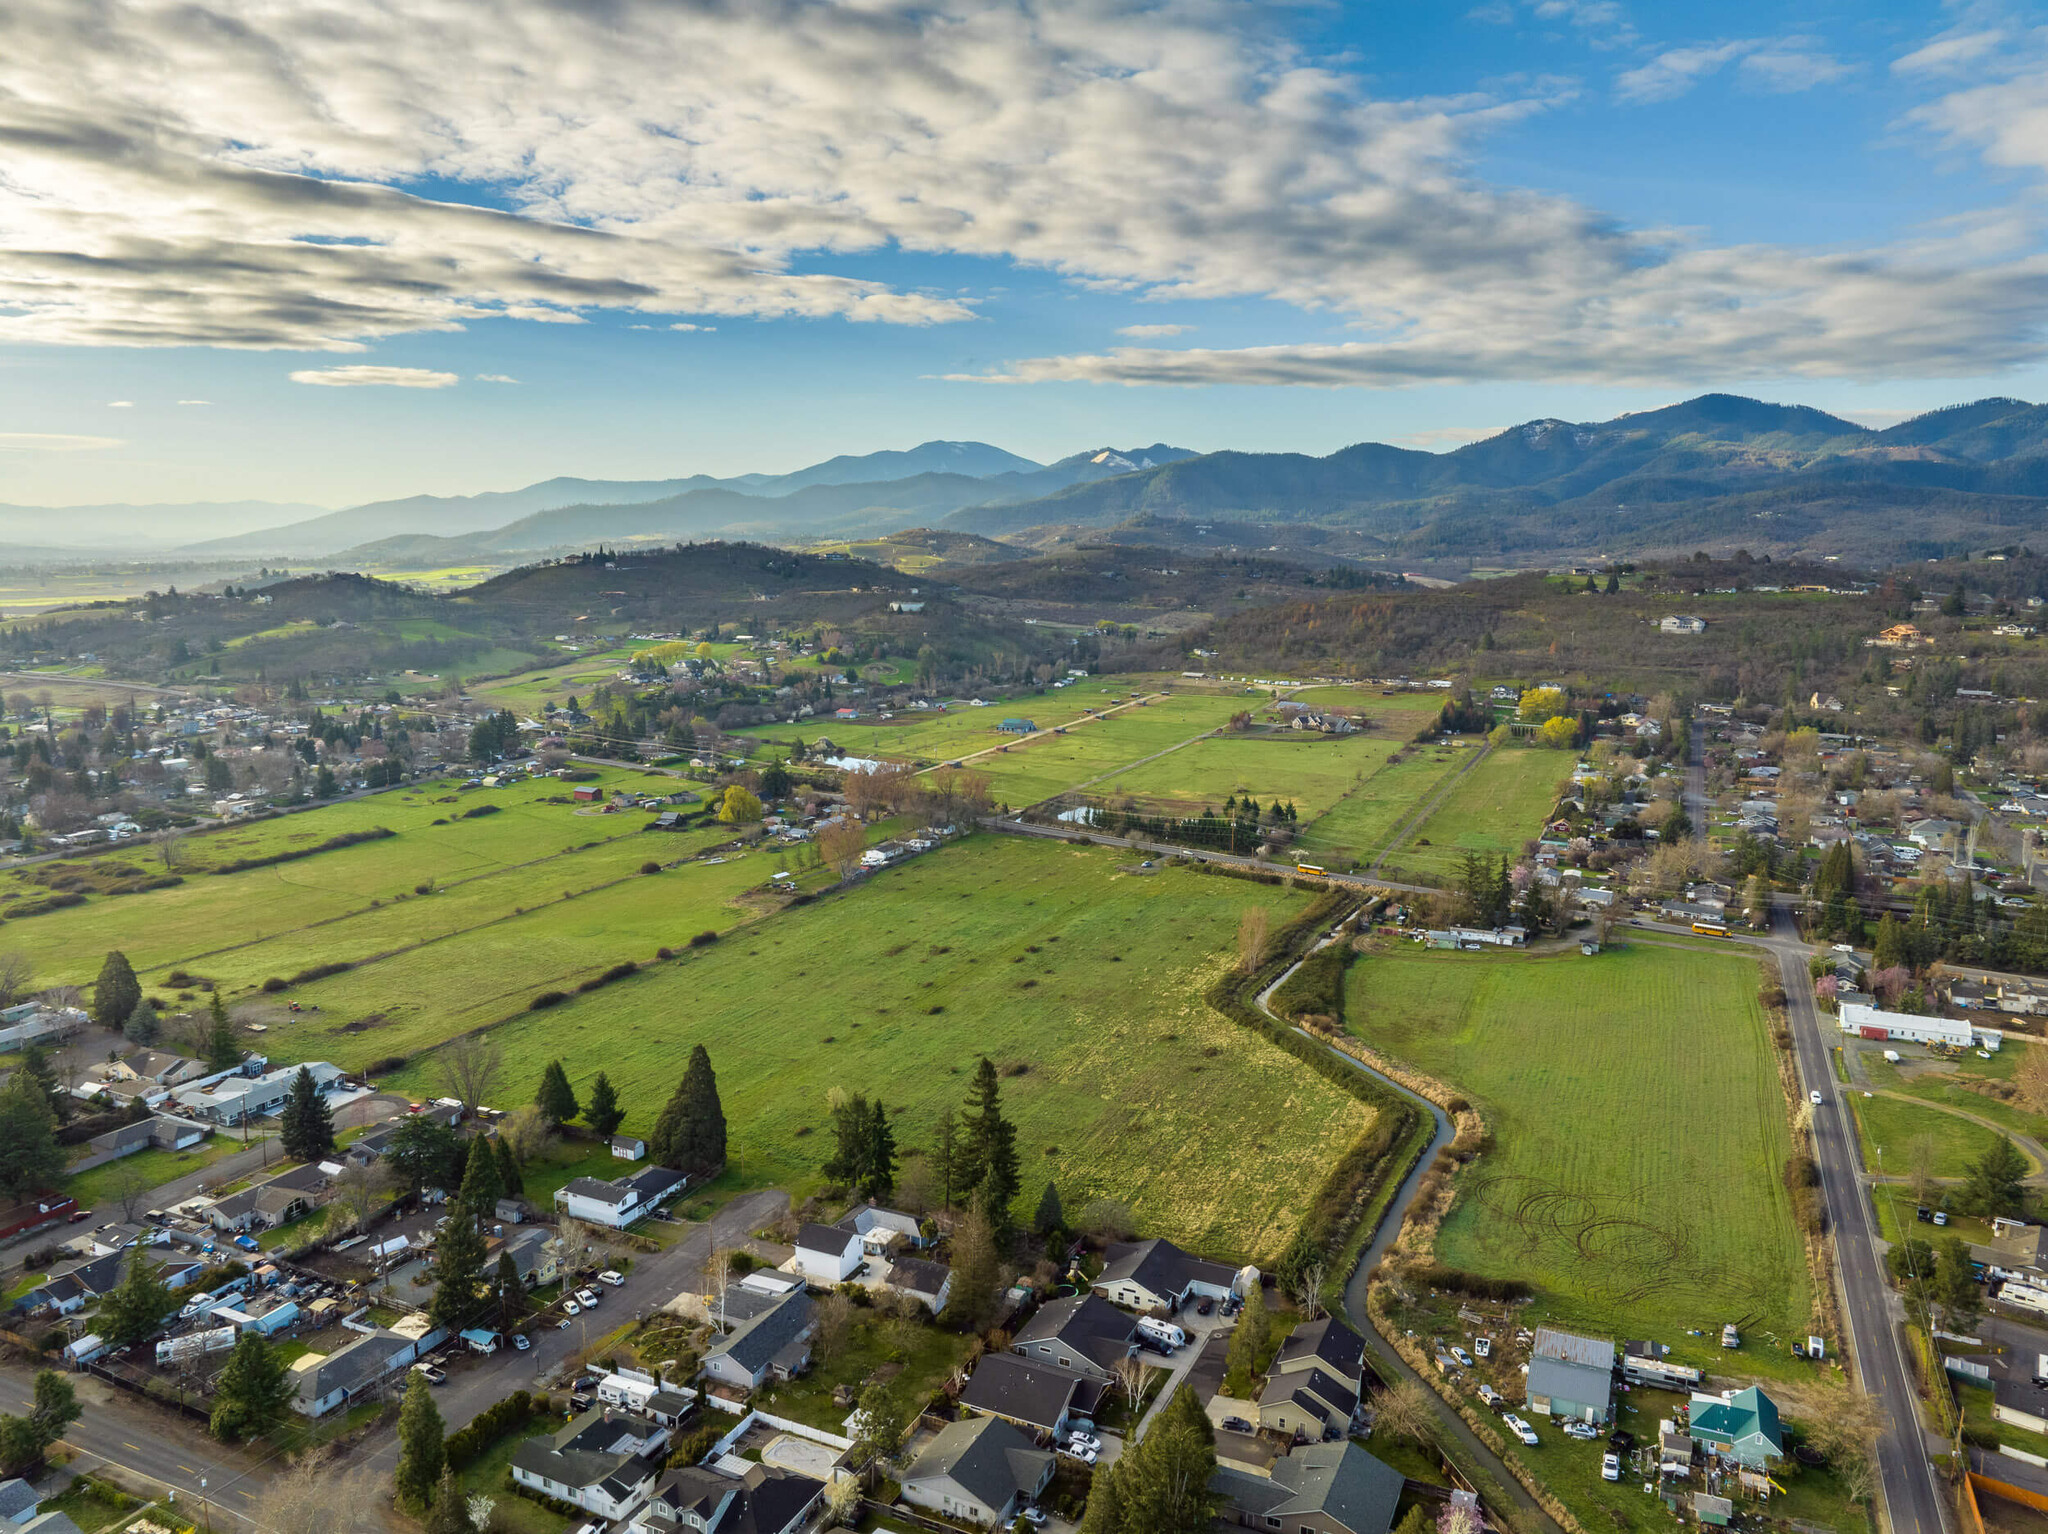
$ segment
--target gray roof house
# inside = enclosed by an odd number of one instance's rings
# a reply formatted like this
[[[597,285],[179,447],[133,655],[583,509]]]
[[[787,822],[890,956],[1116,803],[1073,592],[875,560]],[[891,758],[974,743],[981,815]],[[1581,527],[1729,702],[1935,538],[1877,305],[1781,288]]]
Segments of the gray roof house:
[[[1091,1293],[1049,1301],[1014,1335],[1012,1351],[1038,1363],[1069,1370],[1106,1383],[1112,1380],[1116,1365],[1136,1352],[1134,1318],[1095,1294]]]
[[[1053,1478],[1054,1455],[1038,1448],[1032,1436],[1000,1417],[978,1417],[946,1425],[926,1446],[901,1478],[901,1494],[904,1502],[954,1518],[991,1527],[1005,1527],[1012,1522],[1020,1505],[1034,1499]]]
[[[0,1482],[0,1524],[18,1526],[36,1516],[40,1495],[28,1481],[18,1478],[11,1478]]]
[[[793,1289],[775,1304],[750,1317],[712,1344],[703,1360],[702,1372],[714,1380],[752,1390],[771,1377],[788,1380],[808,1365],[815,1310],[806,1290]]]
[[[562,1213],[583,1221],[621,1229],[639,1221],[687,1183],[685,1175],[665,1167],[650,1166],[609,1181],[586,1177],[575,1178],[556,1191],[555,1204]]]
[[[981,1414],[1003,1418],[1036,1434],[1057,1434],[1076,1411],[1076,1396],[1084,1384],[1095,1385],[1067,1371],[1029,1362],[1013,1353],[992,1353],[981,1358],[959,1399],[961,1405]],[[1098,1385],[1088,1395],[1091,1403],[1101,1395]]]
[[[1352,1442],[1346,1441],[1298,1448],[1274,1462],[1269,1476],[1232,1468],[1218,1468],[1209,1486],[1227,1502],[1221,1515],[1249,1528],[1284,1529],[1290,1534],[1389,1534],[1406,1477]]]
[[[934,1316],[942,1313],[950,1298],[952,1275],[950,1266],[920,1258],[897,1258],[889,1264],[883,1282],[890,1291],[909,1296],[917,1300]]]
[[[824,1483],[794,1473],[756,1463],[738,1478],[697,1466],[678,1467],[665,1473],[647,1501],[626,1525],[625,1534],[789,1534],[803,1526],[824,1496]]]
[[[307,1353],[291,1364],[295,1380],[295,1408],[305,1415],[317,1417],[369,1391],[393,1373],[411,1363],[420,1354],[419,1340],[380,1328],[325,1355]],[[427,1335],[437,1340],[443,1334],[437,1331]]]
[[[1227,1265],[1196,1258],[1161,1237],[1135,1243],[1116,1244],[1108,1247],[1108,1261],[1092,1287],[1114,1303],[1136,1310],[1173,1310],[1191,1297],[1229,1298],[1238,1272]]]
[[[611,1520],[626,1516],[649,1494],[662,1470],[663,1451],[668,1441],[668,1429],[613,1415],[609,1408],[591,1408],[551,1436],[526,1439],[514,1448],[510,1469],[515,1483]]]
[[[1364,1384],[1364,1344],[1357,1334],[1336,1320],[1327,1317],[1301,1327],[1291,1334],[1274,1360],[1259,1401],[1258,1425],[1264,1429],[1310,1442],[1348,1436],[1359,1406]]]
[[[1612,1380],[1616,1354],[1612,1343],[1545,1328],[1537,1328],[1531,1348],[1526,1396],[1531,1410],[1552,1416],[1577,1418],[1602,1424],[1612,1417]]]

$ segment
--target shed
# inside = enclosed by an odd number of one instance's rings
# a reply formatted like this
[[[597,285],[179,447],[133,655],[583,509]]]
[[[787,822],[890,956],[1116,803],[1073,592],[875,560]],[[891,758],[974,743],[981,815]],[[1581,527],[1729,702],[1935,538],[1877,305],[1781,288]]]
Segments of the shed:
[[[1536,1329],[1530,1357],[1527,1390],[1529,1409],[1548,1415],[1604,1423],[1612,1416],[1612,1379],[1615,1357],[1613,1343],[1545,1328]]]

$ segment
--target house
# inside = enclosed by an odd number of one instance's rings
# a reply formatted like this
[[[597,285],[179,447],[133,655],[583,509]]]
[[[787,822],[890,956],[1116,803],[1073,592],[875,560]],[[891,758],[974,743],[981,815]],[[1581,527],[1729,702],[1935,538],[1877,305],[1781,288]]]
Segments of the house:
[[[1603,1424],[1612,1417],[1612,1387],[1615,1351],[1612,1343],[1539,1326],[1532,1342],[1527,1381],[1527,1398],[1530,1409],[1542,1414]]]
[[[662,1470],[662,1452],[669,1438],[667,1429],[616,1416],[609,1408],[592,1408],[550,1436],[525,1439],[512,1451],[511,1474],[515,1483],[607,1519],[623,1518],[648,1496]]]
[[[942,1313],[950,1298],[952,1274],[948,1265],[916,1258],[899,1258],[890,1263],[883,1280],[883,1286],[889,1290],[916,1299],[934,1316]]]
[[[225,1233],[269,1229],[292,1221],[316,1208],[329,1181],[317,1164],[307,1164],[220,1200],[204,1210],[204,1216],[214,1229]]]
[[[1960,828],[1953,822],[1945,819],[1929,817],[1914,824],[1905,831],[1905,838],[1924,850],[1947,850],[1954,846]]]
[[[1914,625],[1909,623],[1900,623],[1887,628],[1865,643],[1871,646],[1890,648],[1910,648],[1924,644],[1931,644],[1932,640]]]
[[[1233,1466],[1216,1470],[1209,1485],[1225,1504],[1219,1515],[1251,1529],[1284,1530],[1291,1534],[1388,1534],[1406,1482],[1403,1475],[1349,1440],[1301,1447],[1273,1461],[1267,1474]]]
[[[643,1160],[649,1151],[646,1140],[622,1135],[614,1135],[609,1142],[611,1154],[615,1158],[635,1162]]]
[[[1004,718],[997,727],[999,732],[1020,735],[1027,735],[1037,732],[1037,727],[1032,719],[1020,717]]]
[[[806,1290],[794,1288],[772,1304],[742,1322],[708,1348],[702,1366],[702,1373],[715,1380],[747,1389],[757,1388],[769,1378],[789,1380],[807,1367],[815,1327],[813,1305]]]
[[[495,1270],[498,1254],[511,1254],[516,1273],[529,1290],[553,1282],[560,1276],[559,1262],[560,1242],[545,1227],[524,1227],[507,1234],[499,1253],[487,1253],[487,1268]]]
[[[1967,1048],[1973,1043],[1974,1033],[1969,1023],[1936,1017],[1888,1012],[1875,1007],[1856,1003],[1844,1003],[1839,1007],[1838,1020],[1841,1031],[1869,1039],[1951,1044]]]
[[[859,1270],[864,1260],[862,1238],[858,1232],[805,1221],[799,1228],[794,1253],[782,1266],[785,1271],[800,1274],[812,1283],[828,1287],[847,1281]]]
[[[1752,1387],[1720,1396],[1697,1392],[1691,1396],[1689,1434],[1693,1441],[1717,1456],[1760,1471],[1785,1454],[1777,1407],[1758,1387]]]
[[[1058,1436],[1072,1415],[1084,1414],[1102,1394],[1101,1388],[1066,1371],[1032,1363],[1012,1353],[994,1353],[982,1357],[960,1398],[960,1405],[983,1415],[1002,1418],[1034,1433]],[[1090,1386],[1086,1406],[1077,1409],[1076,1397],[1085,1383]]]
[[[572,797],[575,802],[584,803],[594,802],[599,798],[601,790],[597,786],[585,785],[577,785],[572,790]]]
[[[1340,1322],[1326,1317],[1295,1329],[1275,1357],[1258,1403],[1258,1427],[1306,1442],[1347,1437],[1361,1404],[1365,1376],[1363,1340]]]
[[[406,1367],[419,1356],[421,1339],[379,1328],[325,1355],[309,1353],[292,1362],[296,1410],[307,1416],[318,1417],[374,1390],[391,1375]]]
[[[1659,624],[1660,632],[1667,634],[1697,635],[1704,633],[1707,626],[1706,620],[1692,615],[1669,615],[1662,618]]]
[[[901,1477],[901,1497],[907,1503],[952,1518],[990,1527],[1006,1528],[1013,1522],[1020,1507],[1033,1501],[1050,1482],[1055,1469],[1054,1455],[1037,1447],[1034,1437],[999,1417],[978,1417],[946,1425],[927,1445]]]
[[[211,1085],[181,1088],[171,1094],[183,1114],[222,1125],[238,1123],[274,1112],[282,1106],[299,1071],[304,1068],[324,1094],[343,1078],[343,1071],[328,1062],[312,1061],[250,1076],[230,1075]]]
[[[36,1517],[40,1496],[28,1482],[18,1477],[0,1481],[0,1527],[10,1531]]]
[[[1013,1338],[1012,1351],[1042,1365],[1065,1369],[1107,1384],[1114,1380],[1117,1366],[1137,1352],[1135,1323],[1131,1316],[1094,1293],[1047,1301]]]
[[[588,1177],[575,1178],[555,1193],[556,1208],[569,1217],[617,1229],[623,1229],[652,1213],[657,1206],[687,1185],[687,1177],[671,1168],[649,1167],[610,1182]]]
[[[680,1466],[661,1476],[648,1499],[624,1528],[623,1534],[792,1534],[805,1526],[823,1497],[826,1484],[806,1476],[755,1463],[737,1478],[700,1466]]]
[[[1161,1237],[1138,1242],[1113,1244],[1108,1248],[1106,1265],[1091,1287],[1113,1303],[1137,1310],[1174,1310],[1192,1298],[1229,1299],[1240,1274],[1229,1266],[1196,1258]]]
[[[870,1256],[884,1256],[904,1246],[919,1248],[928,1245],[917,1217],[904,1212],[869,1204],[857,1208],[835,1223],[835,1228],[857,1232],[861,1236],[864,1251]]]

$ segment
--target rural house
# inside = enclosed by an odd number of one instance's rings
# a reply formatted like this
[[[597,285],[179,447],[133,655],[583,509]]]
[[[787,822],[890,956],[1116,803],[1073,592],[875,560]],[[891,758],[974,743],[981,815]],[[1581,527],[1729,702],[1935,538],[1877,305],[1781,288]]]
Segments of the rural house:
[[[862,1238],[858,1232],[806,1221],[800,1226],[793,1255],[782,1265],[785,1271],[799,1274],[809,1281],[824,1287],[831,1287],[848,1280],[859,1270],[864,1259]]]
[[[1204,1297],[1221,1301],[1231,1297],[1240,1274],[1229,1266],[1196,1258],[1161,1237],[1139,1242],[1113,1244],[1108,1248],[1106,1265],[1091,1287],[1112,1302],[1130,1309],[1172,1311],[1193,1298]]]
[[[318,1417],[376,1389],[390,1375],[406,1367],[420,1355],[422,1339],[379,1328],[327,1354],[306,1353],[290,1365],[294,1379],[296,1409],[306,1416]],[[440,1333],[429,1333],[438,1340]]]
[[[1671,615],[1663,617],[1659,624],[1660,631],[1667,634],[1699,635],[1705,632],[1707,625],[1705,620],[1696,616],[1686,615]]]
[[[625,1516],[647,1496],[662,1468],[662,1452],[668,1441],[667,1429],[613,1416],[608,1408],[592,1408],[550,1436],[525,1439],[513,1450],[511,1476],[517,1484],[611,1520]]]
[[[824,1482],[769,1466],[754,1464],[737,1478],[700,1466],[682,1466],[669,1470],[656,1484],[648,1500],[624,1527],[623,1534],[788,1534],[805,1527],[824,1495]]]
[[[999,1417],[980,1417],[951,1423],[932,1438],[901,1478],[901,1495],[905,1503],[983,1526],[1007,1528],[1021,1507],[1036,1497],[1053,1478],[1054,1455],[1038,1448],[1032,1436]]]
[[[860,1235],[864,1252],[871,1256],[885,1256],[903,1247],[920,1248],[928,1245],[916,1217],[904,1212],[868,1203],[852,1211],[834,1224],[837,1229],[854,1231]]]
[[[1259,1398],[1256,1420],[1259,1428],[1309,1442],[1348,1437],[1360,1405],[1364,1382],[1363,1341],[1342,1323],[1326,1317],[1302,1327],[1290,1335],[1273,1361],[1265,1388]]]
[[[622,1230],[653,1212],[658,1205],[686,1186],[687,1178],[679,1172],[659,1166],[648,1167],[609,1182],[589,1177],[574,1178],[555,1194],[556,1208],[569,1217]]]
[[[1771,1462],[1784,1456],[1783,1437],[1775,1404],[1756,1386],[1722,1396],[1694,1392],[1690,1405],[1690,1438],[1710,1452],[1754,1470],[1767,1470]]]
[[[1530,1410],[1548,1415],[1605,1424],[1612,1416],[1613,1343],[1540,1327],[1534,1332],[1526,1390]]]
[[[804,1289],[794,1288],[773,1303],[744,1320],[710,1346],[702,1363],[702,1373],[716,1381],[752,1390],[771,1378],[786,1380],[803,1371],[810,1359],[810,1340],[815,1330],[812,1300]]]
[[[1135,1321],[1129,1316],[1094,1293],[1046,1302],[1013,1338],[1012,1351],[1042,1365],[1065,1369],[1106,1384],[1114,1381],[1116,1366],[1137,1352]]]
[[[1234,1466],[1216,1470],[1209,1487],[1224,1500],[1220,1516],[1250,1528],[1310,1534],[1388,1534],[1406,1481],[1404,1476],[1357,1445],[1348,1441],[1300,1447],[1274,1461],[1266,1474]]]
[[[917,1299],[933,1317],[941,1314],[950,1298],[952,1271],[947,1265],[922,1259],[905,1257],[891,1262],[882,1281],[882,1288]]]

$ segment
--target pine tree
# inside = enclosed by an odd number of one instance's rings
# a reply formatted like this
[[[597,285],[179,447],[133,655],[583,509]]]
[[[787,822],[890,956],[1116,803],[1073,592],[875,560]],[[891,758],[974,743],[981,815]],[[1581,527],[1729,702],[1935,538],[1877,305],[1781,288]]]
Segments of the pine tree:
[[[1006,1120],[998,1119],[991,1129],[989,1159],[976,1195],[984,1204],[999,1241],[1007,1242],[1013,1231],[1012,1207],[1021,1187],[1021,1169],[1015,1142],[1015,1126]]]
[[[465,1172],[459,1194],[459,1205],[481,1226],[489,1223],[501,1192],[496,1154],[488,1138],[480,1132],[471,1141]]]
[[[147,997],[138,995],[136,1002],[123,1025],[123,1034],[132,1043],[143,1046],[152,1045],[160,1034],[160,1021],[155,1006]]]
[[[102,1300],[93,1328],[114,1348],[142,1341],[156,1332],[179,1305],[162,1279],[162,1264],[152,1263],[138,1247],[132,1251],[126,1272],[118,1285]]]
[[[335,1137],[331,1110],[307,1068],[302,1066],[294,1077],[281,1113],[280,1140],[286,1154],[300,1161],[313,1161],[329,1154],[334,1147]]]
[[[242,1334],[215,1384],[215,1405],[209,1428],[215,1437],[230,1442],[263,1434],[287,1419],[295,1391],[288,1362],[268,1340],[252,1330]]]
[[[475,1311],[478,1285],[483,1276],[484,1244],[478,1227],[459,1201],[439,1235],[435,1258],[436,1288],[428,1313],[434,1324],[458,1331]]]
[[[589,1127],[600,1137],[609,1138],[617,1131],[624,1117],[624,1112],[619,1106],[616,1093],[604,1072],[599,1072],[591,1086],[589,1099],[582,1114]]]
[[[432,1504],[424,1524],[425,1534],[474,1534],[474,1525],[468,1514],[466,1496],[450,1469],[444,1468],[435,1490]]]
[[[142,996],[142,989],[130,962],[121,950],[107,952],[95,983],[91,1014],[93,1021],[104,1029],[121,1030]]]
[[[13,1204],[54,1185],[64,1172],[69,1156],[56,1139],[56,1121],[48,1096],[26,1069],[18,1069],[0,1089],[0,1191]]]
[[[1049,1243],[1065,1229],[1063,1210],[1057,1188],[1053,1182],[1048,1180],[1033,1218],[1032,1229],[1039,1238]]]
[[[863,1137],[863,1155],[859,1191],[868,1199],[880,1201],[892,1197],[896,1180],[896,1158],[894,1137],[882,1102],[878,1096],[869,1106]]]
[[[492,1282],[493,1296],[498,1308],[500,1324],[503,1329],[510,1330],[528,1313],[529,1305],[526,1289],[518,1273],[516,1264],[509,1250],[501,1252]]]
[[[1248,1388],[1259,1371],[1271,1332],[1270,1318],[1264,1304],[1262,1289],[1255,1287],[1247,1298],[1230,1341],[1226,1361],[1227,1374],[1238,1383]]]
[[[1193,1388],[1182,1384],[1134,1452],[1122,1458],[1126,1527],[1147,1534],[1201,1534],[1212,1526],[1216,1501],[1208,1486],[1216,1467],[1213,1430]]]
[[[216,1070],[228,1070],[240,1064],[244,1055],[238,1033],[228,1015],[220,992],[216,989],[211,1000],[211,1023],[203,1048],[203,1056],[209,1066]]]
[[[955,1190],[963,1200],[971,1199],[988,1173],[995,1135],[994,1126],[1002,1122],[999,1081],[993,1061],[984,1056],[978,1062],[963,1112],[959,1143],[955,1153]]]
[[[717,1171],[726,1160],[727,1130],[714,1072],[704,1045],[694,1047],[683,1079],[657,1121],[651,1141],[651,1156],[659,1163],[701,1178]]]
[[[1985,1217],[2014,1214],[2020,1211],[2024,1196],[2024,1180],[2030,1173],[2030,1165],[2008,1136],[2002,1136],[1978,1159],[1967,1165],[1968,1176],[1962,1191],[1964,1207]]]
[[[552,1126],[557,1128],[577,1116],[579,1109],[576,1097],[559,1059],[550,1061],[545,1070],[536,1095],[535,1103]]]
[[[866,1163],[867,1147],[868,1105],[864,1094],[846,1094],[836,1087],[828,1096],[828,1106],[832,1116],[834,1137],[832,1155],[821,1168],[822,1174],[836,1184],[852,1188],[860,1184]]]
[[[500,1186],[505,1196],[520,1199],[524,1194],[523,1173],[509,1141],[501,1136],[495,1142]]]
[[[45,1046],[32,1040],[22,1050],[18,1072],[38,1089],[59,1122],[68,1121],[73,1105],[70,1095],[62,1088]]]
[[[1110,1464],[1096,1469],[1093,1474],[1084,1515],[1078,1527],[1078,1534],[1130,1534],[1130,1527],[1126,1519],[1122,1495],[1121,1464]]]
[[[428,1508],[445,1466],[444,1427],[426,1378],[414,1372],[409,1377],[398,1420],[399,1458],[396,1470],[396,1491],[400,1506],[416,1511]]]

